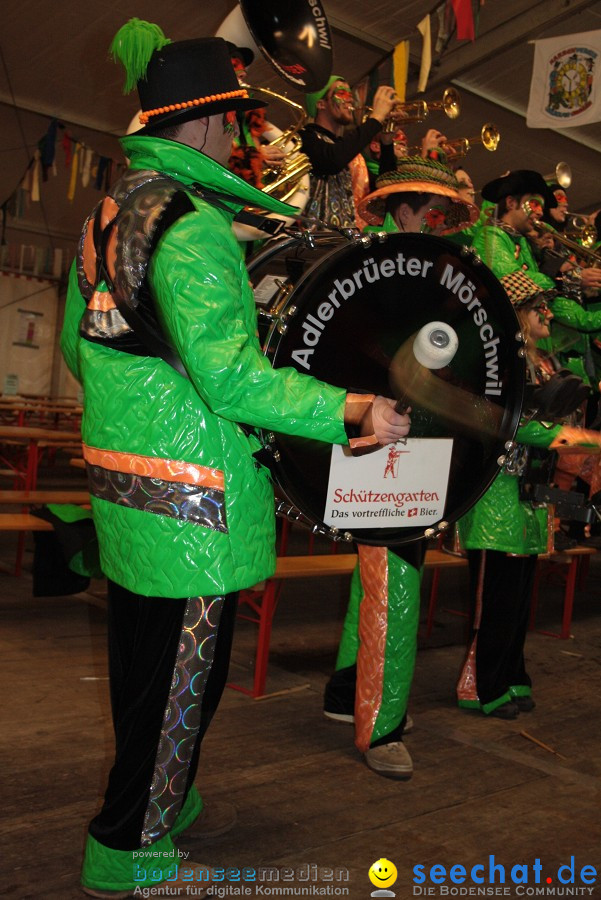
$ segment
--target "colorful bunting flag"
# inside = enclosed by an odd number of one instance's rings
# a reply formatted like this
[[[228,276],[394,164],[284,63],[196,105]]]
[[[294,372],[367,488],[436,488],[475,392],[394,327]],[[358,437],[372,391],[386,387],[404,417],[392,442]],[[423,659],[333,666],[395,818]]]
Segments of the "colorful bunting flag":
[[[417,28],[422,37],[422,52],[420,70],[417,91],[424,92],[426,88],[431,66],[431,26],[430,15],[428,14],[418,23]]]
[[[409,53],[409,41],[405,40],[396,45],[393,54],[393,71],[394,87],[397,95],[400,101],[404,103],[406,96],[406,89],[408,73]]]
[[[456,34],[457,40],[469,40],[474,41],[475,35],[472,0],[451,0],[456,20]]]

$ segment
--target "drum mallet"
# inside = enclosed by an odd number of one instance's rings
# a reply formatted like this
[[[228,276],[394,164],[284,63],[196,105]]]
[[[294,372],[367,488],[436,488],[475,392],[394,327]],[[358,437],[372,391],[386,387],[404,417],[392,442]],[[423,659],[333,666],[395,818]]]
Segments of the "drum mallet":
[[[411,349],[413,360],[419,364],[414,370],[405,389],[395,405],[395,410],[400,413],[405,413],[410,405],[410,399],[407,390],[421,374],[421,367],[430,370],[440,369],[450,364],[456,353],[459,345],[458,337],[454,329],[445,322],[433,321],[422,327],[414,338]],[[391,369],[398,366],[398,359],[406,353],[407,341],[397,352],[391,363]]]

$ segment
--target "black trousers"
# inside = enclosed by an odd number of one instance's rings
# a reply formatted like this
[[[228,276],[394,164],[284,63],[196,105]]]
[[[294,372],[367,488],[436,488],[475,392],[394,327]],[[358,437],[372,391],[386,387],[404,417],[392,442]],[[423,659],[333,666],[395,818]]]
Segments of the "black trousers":
[[[537,556],[513,557],[501,552],[492,550],[468,550],[470,577],[470,597],[474,627],[477,632],[476,657],[476,673],[478,698],[482,704],[488,704],[501,697],[512,686],[531,686],[531,681],[525,669],[524,648],[528,625],[534,574]],[[482,555],[485,554],[483,580],[480,587]]]
[[[133,850],[159,839],[169,831],[178,814],[196,775],[202,739],[218,706],[227,678],[238,595],[172,599],[137,595],[109,581],[108,590],[108,641],[111,706],[115,736],[115,757],[101,811],[91,822],[89,830],[94,838],[113,850]]]

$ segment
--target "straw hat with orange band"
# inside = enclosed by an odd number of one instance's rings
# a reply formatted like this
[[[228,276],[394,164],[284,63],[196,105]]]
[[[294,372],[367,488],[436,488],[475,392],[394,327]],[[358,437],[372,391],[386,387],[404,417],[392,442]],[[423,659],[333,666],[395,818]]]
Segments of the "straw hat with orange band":
[[[435,160],[419,157],[406,157],[397,160],[396,169],[382,174],[377,180],[376,190],[364,198],[359,207],[359,215],[372,226],[382,225],[386,216],[386,208],[388,199],[391,195],[399,193],[416,193],[431,194],[449,198],[452,203],[445,216],[445,235],[460,230],[474,223],[478,217],[479,212],[476,206],[465,201],[459,194],[459,182],[447,165]]]

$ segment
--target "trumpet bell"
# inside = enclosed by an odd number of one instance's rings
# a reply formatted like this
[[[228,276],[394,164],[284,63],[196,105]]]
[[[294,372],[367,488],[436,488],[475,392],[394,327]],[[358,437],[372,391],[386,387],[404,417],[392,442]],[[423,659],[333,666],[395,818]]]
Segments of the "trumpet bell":
[[[557,163],[554,171],[543,176],[546,182],[551,182],[556,181],[562,188],[566,189],[570,187],[572,180],[572,174],[571,167],[564,160]]]
[[[576,224],[576,219],[583,219],[583,217],[572,216],[575,220],[572,228],[565,231],[564,234],[567,238],[577,241],[585,248],[592,248],[597,241],[597,231],[594,225],[585,222],[581,225]]]
[[[492,123],[487,123],[482,127],[481,134],[481,141],[486,150],[493,152],[497,150],[498,145],[500,141],[500,133],[497,127]]]
[[[460,114],[461,110],[460,96],[457,90],[453,88],[446,88],[443,94],[442,107],[448,118],[453,119],[457,118]]]
[[[443,145],[443,149],[449,159],[452,160],[465,157],[471,148],[472,143],[481,143],[488,151],[492,152],[496,150],[500,141],[500,132],[496,125],[492,123],[485,123],[482,128],[479,136],[468,138],[460,138],[449,141]]]
[[[587,248],[592,248],[598,240],[597,230],[594,225],[588,224],[583,228],[580,236],[580,240],[583,246]]]

